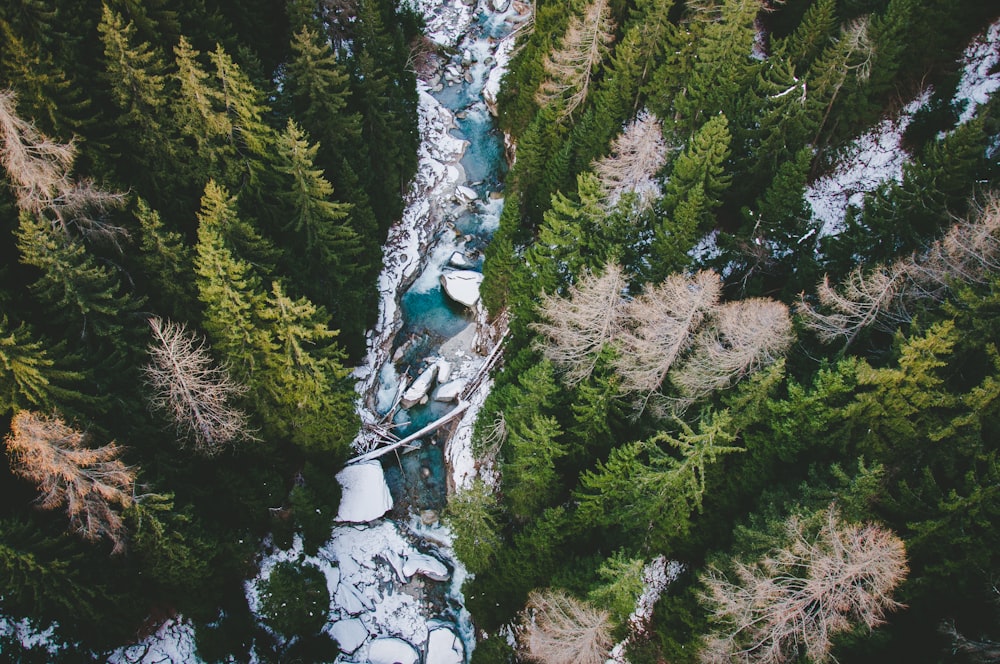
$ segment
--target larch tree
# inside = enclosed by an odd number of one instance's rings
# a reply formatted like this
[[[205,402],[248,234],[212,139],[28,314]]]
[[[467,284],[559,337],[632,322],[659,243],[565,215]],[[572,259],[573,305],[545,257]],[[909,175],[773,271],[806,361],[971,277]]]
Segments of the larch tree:
[[[642,111],[614,140],[609,154],[594,162],[593,169],[598,176],[605,194],[605,202],[608,207],[614,207],[624,193],[637,193],[639,209],[647,209],[661,193],[655,178],[666,162],[667,146],[662,133],[662,124],[656,116],[647,111]]]
[[[88,447],[88,436],[70,427],[57,415],[51,417],[25,410],[15,415],[5,441],[14,473],[36,484],[40,494],[37,501],[40,508],[47,510],[65,506],[72,530],[87,540],[94,541],[107,537],[113,545],[113,553],[122,553],[126,545],[125,527],[119,510],[133,504],[132,490],[136,472],[120,460],[121,449],[113,442],[96,448]]]
[[[567,119],[586,99],[594,73],[605,57],[613,37],[615,26],[610,14],[610,7],[607,0],[593,0],[584,10],[582,15],[573,15],[558,47],[546,56],[544,66],[547,76],[534,96],[539,106],[560,105],[560,120]]]
[[[614,362],[621,379],[622,392],[644,393],[646,402],[659,389],[667,373],[691,343],[695,330],[718,304],[722,285],[718,275],[710,271],[702,271],[693,275],[673,274],[662,283],[654,286],[628,304],[626,311],[631,325],[620,336],[620,352]]]
[[[711,324],[697,335],[689,356],[671,375],[671,380],[679,389],[684,398],[692,401],[737,382],[747,375],[767,366],[784,356],[794,339],[792,323],[787,306],[778,301],[762,298],[751,298],[725,304],[713,312]]]
[[[74,180],[70,173],[76,157],[76,149],[73,143],[59,143],[41,133],[34,125],[18,116],[16,94],[11,90],[2,90],[0,94],[0,163],[6,172],[9,183],[13,189],[18,207],[21,211],[44,219],[66,233],[71,226],[87,237],[99,237],[113,241],[125,234],[125,230],[108,222],[104,214],[123,205],[124,194],[103,190],[90,180]]]
[[[577,283],[570,287],[565,298],[555,294],[543,294],[539,306],[541,321],[531,324],[541,337],[539,342],[543,355],[564,371],[564,381],[569,385],[575,385],[589,377],[597,363],[600,349],[618,336],[622,328],[625,304],[622,294],[627,282],[619,265],[610,262],[600,274],[584,274]]]
[[[805,657],[814,662],[829,661],[833,636],[859,626],[871,629],[881,624],[886,613],[902,606],[892,598],[892,592],[907,576],[906,554],[902,540],[884,527],[873,524],[861,525],[844,523],[835,507],[831,506],[823,516],[818,532],[810,532],[805,520],[793,516],[786,522],[787,544],[752,563],[734,562],[734,581],[712,567],[702,579],[708,591],[701,597],[722,629],[706,637],[701,661],[715,663],[739,661],[761,664],[779,664]]]
[[[586,602],[577,599],[559,589],[534,590],[529,595],[523,616],[520,644],[528,660],[545,664],[603,664],[608,656],[612,645],[610,616],[607,611],[595,608]]]
[[[233,405],[233,401],[247,391],[246,387],[235,382],[224,369],[216,365],[207,348],[205,342],[186,330],[183,325],[153,317],[149,319],[153,340],[148,349],[151,362],[144,367],[145,380],[150,390],[148,399],[152,408],[166,416],[176,428],[182,444],[189,443],[196,452],[204,456],[214,456],[234,442],[252,437],[247,415]]]
[[[828,343],[843,337],[849,345],[862,330],[878,322],[885,329],[892,330],[900,323],[911,319],[902,304],[899,294],[906,285],[906,274],[899,264],[889,266],[878,266],[868,271],[860,266],[851,271],[837,290],[826,275],[816,288],[819,304],[826,313],[814,307],[802,297],[800,302],[799,311],[806,326],[814,331],[821,340]]]

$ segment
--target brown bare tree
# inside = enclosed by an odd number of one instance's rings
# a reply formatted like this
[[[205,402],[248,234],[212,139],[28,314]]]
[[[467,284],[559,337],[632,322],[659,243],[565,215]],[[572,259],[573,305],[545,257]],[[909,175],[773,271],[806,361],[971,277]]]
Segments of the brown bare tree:
[[[749,374],[769,365],[784,356],[794,339],[792,323],[787,306],[777,301],[761,298],[752,298],[725,304],[713,312],[712,325],[698,334],[690,355],[671,375],[671,379],[686,399],[694,400],[731,385]]]
[[[662,133],[662,125],[659,119],[647,110],[643,110],[613,141],[610,154],[594,162],[593,169],[599,178],[606,197],[605,203],[609,208],[615,206],[622,195],[628,193],[637,193],[640,210],[646,209],[662,194],[654,178],[666,162],[667,146]]]
[[[570,19],[568,28],[558,47],[545,57],[544,67],[548,77],[542,82],[534,98],[540,107],[557,103],[562,104],[560,119],[565,119],[586,99],[593,73],[602,61],[613,38],[615,26],[611,18],[608,0],[593,0],[585,9],[582,16],[574,14]]]
[[[121,450],[114,442],[95,448],[87,447],[88,436],[68,426],[56,415],[49,417],[30,411],[22,410],[15,415],[5,442],[11,461],[11,468],[18,475],[37,484],[40,494],[37,502],[40,508],[48,510],[65,505],[72,530],[87,540],[94,541],[106,536],[113,544],[113,554],[124,551],[126,540],[125,526],[117,508],[123,509],[134,502],[132,492],[135,476],[134,470],[118,460]]]
[[[253,438],[247,415],[231,405],[235,398],[246,392],[246,387],[233,381],[226,370],[215,365],[204,340],[186,331],[184,326],[154,317],[149,320],[154,339],[148,350],[152,361],[143,368],[151,392],[149,396],[150,405],[170,418],[182,440],[192,444],[196,452],[205,456],[213,456],[222,451],[225,446],[241,439]]]
[[[16,110],[16,94],[11,90],[0,90],[0,162],[6,171],[14,192],[19,209],[45,218],[64,231],[73,225],[82,235],[114,241],[127,234],[125,229],[108,222],[104,215],[112,209],[121,208],[126,197],[122,193],[105,191],[89,180],[75,180],[69,175],[76,156],[76,149],[73,143],[58,143],[45,136],[30,123],[20,118]]]
[[[597,609],[585,602],[578,600],[559,589],[533,590],[529,596],[523,616],[520,644],[529,660],[546,664],[602,664],[606,661],[612,644],[610,619],[607,611]]]
[[[543,338],[537,343],[544,355],[557,366],[565,370],[565,383],[575,385],[590,376],[596,364],[599,350],[620,334],[626,305],[622,295],[626,282],[621,267],[611,262],[600,275],[586,274],[570,289],[566,297],[544,294],[539,305],[542,320],[531,325]]]
[[[717,306],[721,290],[721,280],[713,271],[701,271],[693,275],[673,274],[662,283],[654,286],[628,304],[626,312],[630,325],[620,336],[620,348],[615,365],[621,379],[621,391],[644,393],[646,402],[659,389],[668,372],[684,350],[690,346],[694,333],[708,314]]]
[[[801,298],[799,310],[806,326],[815,331],[821,341],[828,343],[842,337],[846,339],[848,344],[864,329],[875,323],[887,329],[910,318],[899,295],[906,284],[906,271],[899,263],[889,266],[879,266],[866,272],[860,265],[852,271],[841,285],[839,292],[831,283],[827,275],[817,287],[817,296],[821,307],[830,313],[823,313]]]
[[[828,343],[844,337],[848,344],[865,328],[871,326],[891,332],[900,324],[911,320],[913,308],[922,301],[942,301],[956,284],[983,283],[989,276],[1000,271],[1000,197],[992,193],[977,210],[972,220],[958,220],[943,237],[923,252],[903,258],[888,266],[878,265],[867,271],[857,267],[837,289],[832,286],[827,276],[817,287],[818,309],[801,297],[799,309],[806,326],[816,331],[820,340]]]
[[[804,520],[793,517],[786,523],[789,544],[756,563],[735,562],[736,582],[731,582],[714,567],[702,578],[708,592],[701,597],[721,626],[720,630],[706,638],[702,661],[716,663],[735,661],[774,664],[796,660],[803,655],[811,661],[822,662],[829,658],[832,637],[859,624],[871,629],[882,623],[884,614],[902,606],[892,598],[892,592],[904,579],[908,570],[903,542],[892,532],[877,525],[856,525],[843,523],[832,505],[823,517],[823,523],[816,535],[811,535]]]

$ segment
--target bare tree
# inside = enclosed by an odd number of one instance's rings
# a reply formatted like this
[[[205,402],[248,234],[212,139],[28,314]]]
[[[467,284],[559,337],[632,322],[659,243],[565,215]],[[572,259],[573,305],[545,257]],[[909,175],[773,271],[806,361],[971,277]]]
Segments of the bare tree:
[[[792,324],[787,306],[777,301],[761,298],[752,298],[725,304],[713,312],[712,325],[698,334],[690,355],[671,375],[671,380],[687,399],[694,400],[737,382],[747,375],[767,366],[784,356],[794,339]]]
[[[817,287],[818,309],[801,297],[799,309],[806,326],[814,330],[822,341],[830,342],[843,337],[849,344],[863,328],[871,326],[890,332],[900,324],[911,320],[913,307],[923,301],[942,301],[956,283],[984,283],[988,276],[1000,271],[1000,196],[990,195],[972,220],[961,220],[954,224],[941,239],[935,242],[925,251],[903,258],[888,266],[878,265],[867,271],[857,267],[838,288],[832,287],[827,276]]]
[[[544,338],[537,343],[545,356],[557,366],[565,370],[565,383],[575,385],[590,376],[596,364],[599,350],[620,333],[625,309],[625,301],[622,295],[626,282],[620,266],[610,262],[600,275],[586,274],[570,289],[566,297],[543,294],[539,307],[542,321],[531,325]]]
[[[576,599],[557,588],[531,592],[524,612],[520,642],[529,660],[546,664],[603,664],[606,660],[612,645],[610,620],[608,611],[596,609],[585,602]]]
[[[536,93],[535,99],[539,106],[562,103],[560,119],[566,118],[586,99],[593,72],[602,61],[612,40],[615,27],[607,0],[592,0],[581,15],[572,15],[567,30],[559,46],[545,57],[544,67],[548,77],[542,83]]]
[[[627,304],[626,313],[631,324],[620,336],[620,351],[616,359],[616,368],[621,379],[621,391],[645,393],[646,400],[659,389],[667,373],[684,350],[690,346],[693,334],[706,316],[717,306],[721,290],[721,280],[713,271],[701,271],[693,275],[675,274]]]
[[[0,162],[6,171],[20,210],[44,217],[64,231],[73,226],[86,236],[99,237],[113,241],[126,234],[125,229],[110,223],[103,217],[106,213],[123,205],[125,197],[122,193],[104,191],[89,180],[75,180],[69,175],[76,156],[76,149],[73,143],[58,143],[40,133],[34,125],[20,118],[16,111],[16,94],[11,90],[0,90]]]
[[[605,203],[609,208],[615,206],[622,195],[633,192],[637,194],[640,209],[647,209],[661,193],[654,177],[666,162],[667,146],[662,133],[662,122],[648,110],[642,110],[634,121],[628,124],[612,143],[610,154],[594,162],[593,169],[599,178],[606,197]]]
[[[805,325],[816,332],[821,341],[830,342],[840,337],[846,338],[848,344],[865,328],[877,322],[884,327],[909,320],[909,315],[903,307],[899,296],[906,282],[906,272],[901,265],[879,266],[867,272],[859,265],[846,278],[839,291],[831,285],[827,275],[817,287],[818,303],[830,313],[823,313],[801,298],[800,309]]]
[[[231,405],[234,398],[246,392],[246,387],[233,381],[226,370],[215,365],[204,340],[186,331],[184,326],[155,317],[148,319],[154,339],[148,350],[152,361],[144,367],[146,381],[151,391],[149,397],[150,405],[170,418],[184,441],[190,441],[197,452],[205,456],[212,456],[222,451],[225,446],[235,441],[252,437],[247,415]]]
[[[115,554],[124,551],[126,540],[125,526],[117,508],[125,508],[133,503],[132,489],[135,477],[134,471],[119,460],[121,449],[113,442],[97,448],[87,448],[88,436],[69,427],[57,416],[49,417],[30,411],[20,411],[12,418],[11,431],[5,439],[13,471],[18,475],[37,484],[40,494],[37,502],[40,508],[48,510],[65,505],[72,530],[91,542],[105,536],[113,543]]]
[[[871,629],[882,623],[886,612],[902,607],[890,596],[908,572],[903,542],[892,532],[879,526],[844,524],[832,505],[823,517],[823,523],[817,535],[812,536],[803,520],[793,516],[787,523],[788,545],[776,550],[762,560],[751,564],[735,562],[736,582],[731,582],[714,567],[702,578],[708,592],[701,597],[722,626],[720,631],[707,637],[701,660],[715,663],[738,661],[765,664],[778,664],[804,656],[811,661],[822,662],[829,658],[832,637],[859,624]]]

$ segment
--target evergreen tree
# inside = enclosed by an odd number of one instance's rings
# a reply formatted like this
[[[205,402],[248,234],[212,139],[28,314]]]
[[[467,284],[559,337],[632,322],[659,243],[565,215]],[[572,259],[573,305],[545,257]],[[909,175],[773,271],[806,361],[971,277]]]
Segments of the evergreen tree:
[[[194,320],[197,297],[194,282],[192,249],[180,233],[168,229],[158,212],[150,207],[143,199],[137,198],[133,213],[139,224],[139,253],[137,260],[141,270],[147,281],[155,286],[151,290],[150,297],[157,311],[162,311],[179,320]]]
[[[705,199],[701,223],[702,229],[712,218],[708,215],[711,210],[721,205],[721,197],[732,181],[732,176],[726,173],[726,161],[730,154],[730,135],[726,116],[721,114],[711,118],[692,136],[688,144],[673,165],[664,191],[664,206],[668,214],[674,212],[699,184]]]
[[[41,341],[35,340],[30,329],[23,321],[16,328],[10,325],[5,315],[0,320],[0,412],[5,414],[28,408],[50,409],[61,403],[84,399],[81,395],[70,387],[82,379],[82,373],[59,368]]]

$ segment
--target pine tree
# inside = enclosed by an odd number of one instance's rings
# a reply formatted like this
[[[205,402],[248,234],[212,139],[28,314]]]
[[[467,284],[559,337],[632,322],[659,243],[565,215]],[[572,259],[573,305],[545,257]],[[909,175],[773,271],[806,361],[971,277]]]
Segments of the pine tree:
[[[621,526],[629,533],[643,534],[647,546],[656,549],[684,536],[689,529],[691,516],[701,507],[706,488],[706,471],[725,455],[743,450],[730,444],[736,439],[731,416],[727,410],[701,417],[697,430],[677,419],[680,430],[677,434],[662,432],[648,440],[629,443],[613,449],[606,462],[599,462],[595,471],[585,471],[580,478],[580,487],[575,494],[579,504],[577,518],[604,527]]]
[[[727,174],[725,165],[730,153],[730,135],[726,116],[721,114],[710,118],[691,138],[688,144],[673,165],[664,192],[664,204],[668,213],[673,212],[684,200],[695,186],[701,185],[705,198],[705,213],[721,205],[721,196],[731,183],[731,175]]]
[[[82,399],[81,395],[69,387],[83,378],[81,373],[59,368],[41,341],[34,339],[31,329],[23,322],[16,327],[10,325],[5,315],[0,320],[0,413],[9,413],[28,408],[52,409],[59,403]]]

